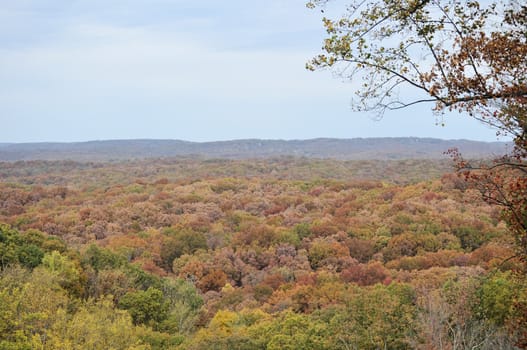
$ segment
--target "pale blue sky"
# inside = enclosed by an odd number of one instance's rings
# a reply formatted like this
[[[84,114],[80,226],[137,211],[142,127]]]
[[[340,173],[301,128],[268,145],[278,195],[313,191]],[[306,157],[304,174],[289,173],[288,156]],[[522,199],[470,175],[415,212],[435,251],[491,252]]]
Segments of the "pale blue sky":
[[[324,34],[320,12],[306,9],[304,0],[256,0],[250,1],[172,0],[0,0],[0,142],[75,141],[140,138],[177,139],[204,141],[250,138],[277,139],[303,139],[319,137],[351,138],[356,137],[413,136],[453,139],[461,138],[492,141],[496,139],[494,131],[462,115],[445,116],[446,127],[437,126],[430,106],[420,106],[394,113],[388,113],[381,121],[374,121],[371,115],[352,112],[350,106],[353,86],[333,77],[330,71],[309,72],[304,69],[305,62],[319,52]]]

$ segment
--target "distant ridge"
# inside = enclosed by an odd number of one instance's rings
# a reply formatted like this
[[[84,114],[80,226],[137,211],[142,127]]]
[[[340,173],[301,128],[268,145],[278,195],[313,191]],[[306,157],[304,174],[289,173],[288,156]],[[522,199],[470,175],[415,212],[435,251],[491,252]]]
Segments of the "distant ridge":
[[[405,137],[403,138],[364,138],[342,139],[323,138],[304,140],[264,140],[254,139],[208,142],[193,142],[177,140],[151,140],[147,139],[92,141],[85,142],[63,143],[0,143],[0,161],[43,160],[103,161],[154,158],[193,157],[239,159],[262,158],[288,156],[314,158],[327,158],[345,160],[364,160],[368,159],[385,160],[416,159],[438,159],[445,158],[444,152],[451,148],[458,148],[466,158],[485,158],[503,154],[512,144],[503,142],[484,142],[464,140],[445,140],[430,138]]]

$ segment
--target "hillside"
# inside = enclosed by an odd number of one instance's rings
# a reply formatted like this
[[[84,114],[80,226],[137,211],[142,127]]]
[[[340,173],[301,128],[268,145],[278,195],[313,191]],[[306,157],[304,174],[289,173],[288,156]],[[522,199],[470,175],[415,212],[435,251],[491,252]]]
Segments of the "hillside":
[[[255,139],[198,143],[178,140],[116,140],[67,143],[24,143],[0,144],[0,161],[35,160],[61,160],[98,161],[193,156],[203,158],[216,158],[241,159],[289,156],[315,158],[327,158],[343,160],[365,160],[369,159],[386,160],[411,159],[438,159],[445,158],[444,152],[451,148],[457,148],[468,158],[484,158],[503,153],[508,144],[503,142],[483,142],[463,140],[444,140],[429,138],[370,138],[338,139],[320,138],[308,140],[255,140]]]

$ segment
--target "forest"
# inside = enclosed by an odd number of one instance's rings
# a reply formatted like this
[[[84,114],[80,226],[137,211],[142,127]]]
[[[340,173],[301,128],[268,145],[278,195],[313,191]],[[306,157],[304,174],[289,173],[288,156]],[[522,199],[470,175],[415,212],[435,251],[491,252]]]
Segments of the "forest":
[[[180,141],[90,142],[74,145],[51,143],[22,144],[0,143],[0,185],[0,350],[28,349],[338,349],[506,350],[527,349],[527,6],[521,1],[347,0],[336,18],[331,8],[321,21],[326,32],[320,53],[305,64],[308,70],[330,70],[337,76],[354,84],[351,110],[372,113],[380,120],[385,113],[430,103],[438,125],[444,125],[446,113],[459,112],[481,122],[511,142],[490,159],[471,159],[471,153],[443,149],[452,159],[418,159],[437,148],[439,141],[428,138],[429,147],[413,138],[390,140],[381,149],[385,160],[376,160],[368,139],[361,140],[362,151],[351,157],[352,143],[317,138],[306,152],[297,147],[305,142],[243,140],[197,144]],[[311,0],[306,6],[324,13],[336,0]],[[66,121],[91,103],[75,104],[74,112],[58,116]],[[157,112],[148,108],[140,118],[147,120]],[[397,156],[410,143],[415,151]],[[300,117],[294,126],[309,124]]]
[[[483,201],[481,194],[445,160],[349,161],[281,157],[255,160],[237,160],[177,158],[106,162],[30,161],[0,162],[0,349],[518,349],[527,346],[527,282],[524,261],[519,257],[516,242],[504,220],[502,207]]]

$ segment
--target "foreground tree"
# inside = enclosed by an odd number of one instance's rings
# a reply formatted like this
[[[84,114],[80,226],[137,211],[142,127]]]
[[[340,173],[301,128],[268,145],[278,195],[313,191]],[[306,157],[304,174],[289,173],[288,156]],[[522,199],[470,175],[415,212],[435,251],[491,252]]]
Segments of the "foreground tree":
[[[421,103],[433,103],[436,113],[454,110],[467,113],[472,117],[494,128],[498,135],[507,135],[513,138],[514,148],[509,154],[491,164],[471,164],[455,153],[458,166],[481,191],[487,200],[505,207],[506,216],[511,228],[518,238],[521,256],[527,258],[527,6],[522,0],[494,1],[452,0],[350,0],[341,19],[323,19],[328,35],[323,48],[325,52],[307,63],[307,69],[331,68],[351,82],[361,82],[352,108],[361,111],[374,111],[381,117],[386,110],[395,110]],[[307,6],[312,8],[325,6],[330,0],[311,0]]]
[[[469,112],[472,116],[516,137],[523,138],[527,127],[525,110],[527,93],[527,35],[527,7],[519,0],[511,0],[505,5],[498,6],[498,2],[486,2],[486,6],[471,0],[378,0],[374,1],[351,1],[342,19],[332,20],[325,17],[324,24],[329,35],[323,49],[327,52],[308,62],[308,68],[337,67],[341,74],[352,80],[362,80],[363,84],[356,94],[360,100],[353,106],[360,110],[374,110],[381,113],[388,109],[400,109],[416,103],[435,102],[438,112],[446,108]],[[309,7],[326,4],[330,0],[314,0],[308,3]],[[403,88],[410,99],[406,100],[398,95]],[[416,89],[422,98],[415,98]]]

